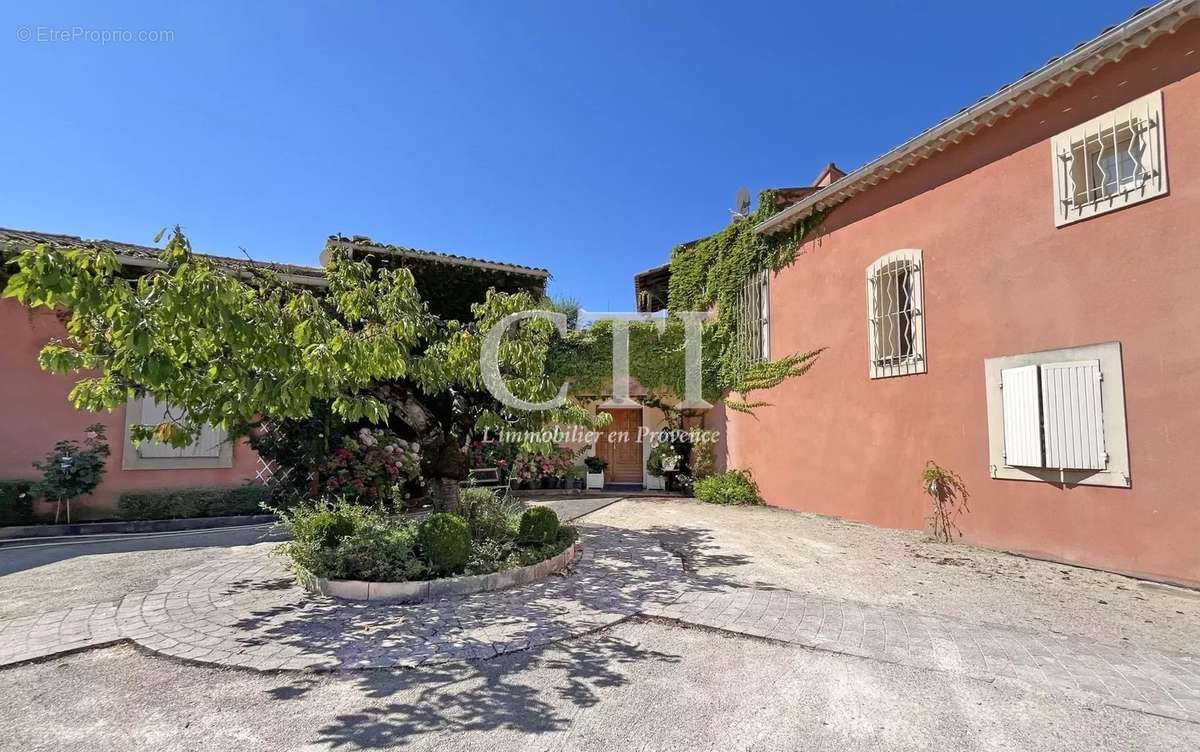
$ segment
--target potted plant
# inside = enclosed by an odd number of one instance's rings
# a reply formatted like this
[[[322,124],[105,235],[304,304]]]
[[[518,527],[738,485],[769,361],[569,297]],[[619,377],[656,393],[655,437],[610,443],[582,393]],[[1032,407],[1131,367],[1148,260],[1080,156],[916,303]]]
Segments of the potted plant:
[[[584,459],[584,463],[587,468],[586,483],[586,489],[603,489],[605,484],[604,473],[608,463],[605,459],[595,456],[589,456]]]
[[[664,473],[673,472],[677,469],[680,458],[671,445],[666,442],[661,442],[653,448],[647,460],[646,466],[648,474],[648,481],[647,486],[648,490],[661,490],[665,489]]]
[[[585,467],[578,465],[571,465],[566,472],[566,478],[567,488],[576,489],[584,489],[584,483]]]

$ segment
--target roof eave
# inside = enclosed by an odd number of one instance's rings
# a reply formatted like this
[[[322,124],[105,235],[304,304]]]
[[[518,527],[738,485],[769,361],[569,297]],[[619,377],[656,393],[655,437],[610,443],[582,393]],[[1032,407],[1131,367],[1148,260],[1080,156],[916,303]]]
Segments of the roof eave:
[[[1146,47],[1162,34],[1172,33],[1188,20],[1200,17],[1200,0],[1169,0],[1136,15],[986,98],[956,115],[934,126],[878,158],[756,225],[754,231],[766,234],[787,229],[811,213],[834,206],[975,133],[1051,94],[1086,74],[1090,74],[1106,63],[1118,61],[1129,51]]]
[[[406,248],[360,243],[346,240],[336,241],[330,242],[349,248],[352,252],[373,253],[454,265],[468,266],[482,269],[526,276],[544,280],[550,277],[549,270],[506,264],[502,263]],[[327,265],[329,258],[328,246],[320,255],[320,260],[323,265]]]

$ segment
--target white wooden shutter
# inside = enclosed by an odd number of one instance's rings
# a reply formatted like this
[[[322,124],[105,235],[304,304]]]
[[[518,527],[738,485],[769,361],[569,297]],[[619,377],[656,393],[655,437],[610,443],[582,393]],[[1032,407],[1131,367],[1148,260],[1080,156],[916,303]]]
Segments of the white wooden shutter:
[[[137,449],[139,456],[143,458],[216,458],[220,456],[221,445],[225,438],[224,433],[215,427],[205,425],[202,429],[200,435],[196,441],[185,447],[177,448],[158,441],[145,441]],[[158,425],[166,419],[168,405],[159,402],[151,396],[146,396],[142,403],[141,423],[145,425]],[[173,411],[173,415],[178,418],[178,411]]]
[[[1039,401],[1038,366],[1032,365],[1001,370],[1001,386],[1003,409],[1004,443],[1004,460],[1007,465],[1042,467],[1043,461]]]
[[[1104,470],[1107,464],[1104,436],[1101,391],[1101,374],[1099,360],[1090,360],[1041,365],[1043,416],[1043,427],[1046,453],[1044,466],[1052,468],[1090,470]]]

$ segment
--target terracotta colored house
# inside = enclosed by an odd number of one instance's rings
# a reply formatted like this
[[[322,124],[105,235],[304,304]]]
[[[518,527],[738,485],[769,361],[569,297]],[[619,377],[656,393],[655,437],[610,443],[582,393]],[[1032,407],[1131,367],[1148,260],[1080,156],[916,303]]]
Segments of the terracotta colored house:
[[[815,369],[763,396],[774,405],[752,417],[711,411],[708,423],[724,427],[726,465],[751,470],[769,503],[898,528],[921,528],[929,506],[918,481],[927,459],[959,472],[971,492],[970,512],[959,521],[966,541],[1066,562],[1183,583],[1200,584],[1200,512],[1192,466],[1200,453],[1200,181],[1200,3],[1172,1],[1147,9],[848,174],[828,168],[816,184],[787,196],[790,205],[755,228],[759,233],[779,233],[813,211],[828,210],[820,237],[803,248],[792,266],[762,279],[764,306],[753,324],[763,333],[759,351],[776,356],[828,346]],[[662,268],[638,275],[639,302],[651,308],[664,287]]]
[[[74,503],[73,514],[79,519],[112,517],[119,494],[133,490],[234,486],[269,476],[269,472],[245,442],[231,442],[219,429],[207,429],[194,444],[181,450],[151,442],[135,448],[127,438],[128,425],[153,422],[163,408],[151,397],[134,401],[109,414],[92,414],[76,411],[66,399],[75,379],[42,372],[37,363],[38,352],[49,339],[66,335],[55,313],[42,309],[32,311],[11,299],[0,299],[0,330],[5,332],[0,362],[0,480],[33,479],[37,473],[31,463],[44,457],[57,440],[81,438],[86,425],[104,422],[113,451],[104,480],[95,493]],[[473,300],[481,300],[489,286],[508,292],[524,290],[541,294],[549,274],[546,270],[376,243],[365,237],[330,238],[360,256],[370,255],[385,262],[411,268],[419,290],[437,313],[461,317]],[[69,247],[100,246],[112,249],[128,267],[154,268],[158,249],[110,241],[86,241],[73,236],[0,229],[0,252],[15,252],[39,243]],[[291,283],[320,288],[326,284],[320,267],[248,262],[240,258],[210,257],[226,268],[267,267]],[[39,512],[53,516],[53,506],[43,502]]]

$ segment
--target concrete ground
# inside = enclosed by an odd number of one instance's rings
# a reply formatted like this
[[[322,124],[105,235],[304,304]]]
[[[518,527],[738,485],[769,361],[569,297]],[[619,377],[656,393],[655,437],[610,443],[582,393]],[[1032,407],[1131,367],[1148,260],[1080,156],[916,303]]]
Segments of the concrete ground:
[[[282,538],[267,525],[132,536],[107,536],[85,541],[38,543],[0,547],[0,619],[25,616],[86,603],[117,601],[127,593],[151,590],[157,582],[172,574],[206,562],[218,551]]]
[[[653,623],[627,622],[605,631],[539,651],[504,656],[481,664],[335,675],[262,674],[191,666],[145,656],[126,646],[98,650],[5,671],[0,716],[7,748],[27,750],[275,750],[428,749],[451,750],[1015,750],[1200,750],[1200,726],[1066,699],[1028,693],[1020,687],[916,670],[884,663]]]
[[[186,664],[119,645],[2,669],[4,748],[38,750],[489,749],[707,749],[1200,750],[1200,725],[1112,707],[1085,693],[1043,693],[1015,681],[929,670],[637,617],[582,637],[477,663],[331,674],[255,672]],[[711,507],[687,500],[638,498],[590,511],[587,522],[652,532],[703,581],[784,588],[962,619],[1073,634],[1116,645],[1122,639],[1195,653],[1200,641],[1200,603],[1191,592],[1148,589],[1126,578],[953,545],[928,544],[919,534],[878,529],[779,510]],[[118,597],[217,555],[219,549],[256,543],[260,532],[216,531],[203,537],[88,543],[76,549],[0,549],[0,614],[26,613]],[[565,515],[597,506],[593,500],[555,503]]]
[[[687,568],[699,575],[746,585],[777,587],[951,617],[970,622],[996,624],[1075,635],[1115,644],[1122,640],[1185,652],[1200,650],[1200,592],[1145,583],[1119,575],[1031,559],[955,543],[945,544],[932,541],[919,531],[892,530],[770,507],[724,507],[678,498],[640,499],[611,505],[588,516],[589,522],[653,532],[669,547],[684,556]]]

